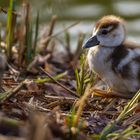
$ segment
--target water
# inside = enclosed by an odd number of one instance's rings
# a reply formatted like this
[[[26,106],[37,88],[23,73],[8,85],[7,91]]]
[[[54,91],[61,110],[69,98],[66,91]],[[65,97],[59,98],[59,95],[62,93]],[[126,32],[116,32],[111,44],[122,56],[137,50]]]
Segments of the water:
[[[75,42],[79,32],[81,32],[86,33],[86,37],[89,37],[92,31],[94,25],[97,19],[98,19],[104,15],[113,14],[120,16],[126,19],[126,26],[127,30],[128,38],[136,42],[140,43],[140,1],[138,0],[86,0],[45,0],[47,1],[39,0],[31,0],[31,2],[33,17],[35,17],[38,10],[39,10],[40,14],[40,21],[43,25],[44,24],[49,21],[52,15],[57,15],[58,17],[57,25],[55,31],[56,32],[60,30],[65,26],[63,25],[67,26],[75,22],[76,21],[81,21],[79,22],[81,23],[74,27],[69,30],[72,35],[72,40],[73,44]],[[1,0],[0,2],[0,6],[7,6],[8,4],[8,0]],[[0,13],[0,17],[1,21],[5,18]],[[16,0],[18,1],[18,3],[22,1],[20,0]],[[19,7],[16,8],[19,9]]]
[[[49,2],[43,1],[39,3],[38,4],[38,0],[33,0],[34,9],[34,13],[38,8],[40,10],[42,16],[40,21],[44,22],[50,19],[51,16],[55,14],[58,16],[59,22],[58,29],[64,28],[63,27],[63,23],[66,26],[78,20],[80,21],[80,24],[70,29],[70,31],[74,39],[76,35],[77,37],[78,32],[83,32],[87,34],[87,38],[90,35],[94,25],[97,19],[98,19],[104,15],[110,14],[114,14],[122,17],[125,18],[126,22],[126,26],[127,30],[128,38],[136,42],[140,43],[140,1],[138,0],[87,0],[52,0]]]

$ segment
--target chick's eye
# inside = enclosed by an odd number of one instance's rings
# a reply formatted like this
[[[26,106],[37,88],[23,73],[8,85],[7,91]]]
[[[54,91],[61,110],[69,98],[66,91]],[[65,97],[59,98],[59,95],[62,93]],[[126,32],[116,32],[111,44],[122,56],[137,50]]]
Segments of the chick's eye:
[[[102,33],[104,35],[105,35],[109,32],[107,30],[103,30]]]

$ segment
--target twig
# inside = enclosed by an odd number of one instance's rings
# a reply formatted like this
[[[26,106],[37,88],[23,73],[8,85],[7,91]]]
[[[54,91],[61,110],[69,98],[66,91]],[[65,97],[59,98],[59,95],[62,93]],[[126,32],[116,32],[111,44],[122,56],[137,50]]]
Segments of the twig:
[[[29,112],[32,111],[37,111],[38,110],[42,112],[47,112],[47,113],[52,111],[49,109],[44,108],[40,106],[27,103],[28,102],[23,102],[23,105],[27,108]]]
[[[107,112],[115,103],[116,102],[116,98],[114,99],[112,99],[112,100],[103,111],[103,113]]]
[[[10,70],[11,70],[12,74],[20,75],[18,74],[20,74],[19,71],[18,71],[12,67],[8,62],[7,65]]]
[[[0,99],[0,103],[2,103],[10,98],[16,94],[27,82],[27,80],[25,80],[21,82],[18,86],[13,89],[11,89],[8,91],[4,93],[1,93]]]
[[[70,100],[75,101],[75,98],[71,97],[58,96],[53,96],[45,95],[45,99],[46,98],[49,100],[54,100],[52,101],[57,100]]]
[[[123,126],[125,126],[125,127],[132,124],[137,121],[140,120],[140,112],[136,114],[135,114],[126,120],[124,121]]]
[[[47,104],[47,107],[52,108],[52,107],[64,104],[73,104],[77,99],[73,97],[69,97],[59,96],[53,96],[45,95],[45,97],[47,100],[47,102],[51,102]]]
[[[0,8],[0,12],[2,12],[6,14],[8,13],[7,9],[5,9],[1,7]],[[22,16],[20,14],[15,11],[12,11],[12,14],[16,16]]]
[[[40,66],[39,69],[43,72],[51,79],[57,84],[66,90],[69,91],[70,94],[76,97],[79,97],[79,95],[78,95],[73,91],[68,88],[60,83],[56,80],[47,72],[42,68]]]
[[[45,43],[46,48],[47,47],[49,43],[51,38],[49,37],[52,36],[52,35],[55,25],[57,17],[55,16],[53,16],[51,20],[49,31],[46,42]]]
[[[63,33],[74,26],[80,23],[79,21],[77,22],[76,22],[72,24],[60,31],[48,37],[47,36],[47,40],[53,38],[54,38]]]
[[[108,92],[103,90],[92,88],[91,90],[93,94],[94,92],[94,95],[101,96],[108,98],[117,98],[118,97],[119,98],[130,99],[135,95],[131,94],[123,94],[116,92]]]

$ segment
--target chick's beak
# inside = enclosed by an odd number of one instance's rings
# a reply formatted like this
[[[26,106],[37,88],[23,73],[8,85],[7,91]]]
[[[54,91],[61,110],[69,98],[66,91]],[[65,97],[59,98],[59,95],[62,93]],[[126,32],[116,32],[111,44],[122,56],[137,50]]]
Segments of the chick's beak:
[[[93,36],[87,40],[88,41],[84,44],[83,48],[89,48],[94,46],[99,45],[100,42],[98,40],[96,35],[94,36]]]

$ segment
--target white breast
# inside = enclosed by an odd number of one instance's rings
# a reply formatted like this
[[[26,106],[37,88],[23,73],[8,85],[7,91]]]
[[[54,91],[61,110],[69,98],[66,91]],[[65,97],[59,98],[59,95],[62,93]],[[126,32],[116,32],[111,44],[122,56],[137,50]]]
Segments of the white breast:
[[[114,84],[112,83],[115,79],[115,82],[117,78],[114,74],[111,69],[111,61],[106,61],[108,56],[112,53],[113,50],[109,48],[105,48],[96,46],[92,48],[91,48],[88,53],[88,62],[90,69],[91,70],[98,74],[99,77],[110,86],[113,87],[110,85]]]
[[[105,48],[97,46],[90,48],[87,56],[88,58],[88,63],[91,71],[92,70],[94,71],[101,76],[108,72],[109,70],[110,72],[111,61],[109,61],[107,62],[106,60],[108,56],[112,53],[113,49],[109,48]]]

